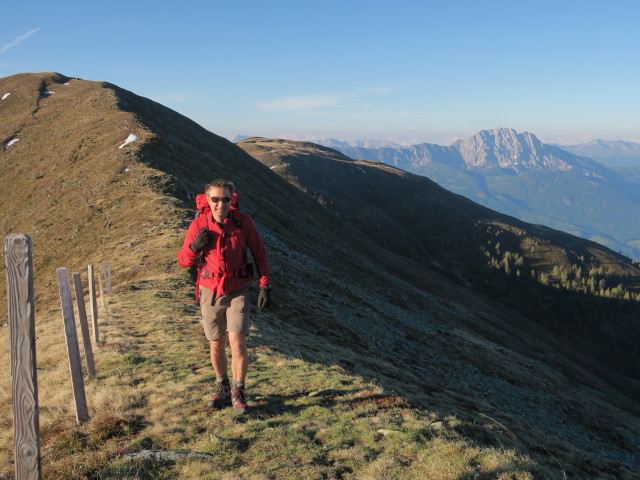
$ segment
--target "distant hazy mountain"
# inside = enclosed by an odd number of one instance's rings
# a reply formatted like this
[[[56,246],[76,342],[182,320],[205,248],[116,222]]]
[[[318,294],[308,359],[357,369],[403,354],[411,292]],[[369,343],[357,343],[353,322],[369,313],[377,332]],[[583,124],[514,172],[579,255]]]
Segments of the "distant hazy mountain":
[[[519,134],[514,129],[500,128],[488,131],[482,131],[464,140],[459,140],[453,144],[451,148],[459,152],[464,160],[468,169],[480,169],[487,173],[494,172],[498,174],[520,173],[531,170],[546,170],[567,171],[574,168],[593,171],[601,170],[601,166],[591,160],[573,155],[555,146],[544,144],[533,134],[526,132]]]
[[[231,142],[236,143],[246,139],[251,138],[251,136],[249,135],[238,134],[229,139]]]
[[[533,223],[544,224],[600,243],[640,260],[640,171],[619,172],[589,158],[577,155],[557,146],[543,143],[532,133],[517,133],[514,129],[500,128],[480,132],[464,140],[460,140],[449,146],[422,144],[409,147],[383,148],[346,147],[336,144],[330,146],[355,159],[380,161],[430,178],[449,190],[463,195],[485,206]]]
[[[328,147],[337,149],[351,158],[374,159],[405,169],[417,169],[433,162],[443,163],[470,170],[481,170],[486,173],[515,174],[530,170],[559,170],[564,171],[574,168],[597,171],[603,167],[587,158],[582,158],[554,145],[543,144],[535,135],[527,132],[519,134],[513,129],[499,128],[488,131],[482,131],[464,140],[459,140],[449,147],[425,143],[408,147],[400,145],[386,145],[382,147],[366,147],[363,142],[344,142],[330,139],[325,142],[316,142]]]
[[[306,135],[302,138],[294,135],[286,136],[286,138],[290,140],[310,142],[331,148],[363,148],[372,149],[389,147],[390,148],[403,148],[403,145],[389,140],[372,139],[364,140],[360,139],[352,140],[341,140],[333,138],[321,137]],[[234,143],[236,143],[252,137],[251,135],[238,134],[228,139]]]
[[[595,140],[590,142],[576,145],[559,145],[560,148],[575,154],[588,157],[610,167],[640,167],[640,143],[621,141],[613,141]]]
[[[403,145],[392,141],[375,139],[363,140],[349,140],[345,141],[332,138],[320,138],[316,139],[306,139],[320,145],[327,146],[334,149],[337,144],[344,148],[403,148]]]

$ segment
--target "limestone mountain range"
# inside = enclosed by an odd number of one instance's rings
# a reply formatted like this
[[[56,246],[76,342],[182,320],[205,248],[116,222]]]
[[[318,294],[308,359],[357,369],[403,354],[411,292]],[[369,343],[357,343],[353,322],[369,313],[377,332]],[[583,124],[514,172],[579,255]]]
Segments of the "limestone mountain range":
[[[578,155],[558,146],[543,143],[533,133],[518,133],[508,127],[482,131],[466,139],[456,141],[450,146],[422,144],[405,147],[366,148],[346,146],[339,142],[328,141],[323,143],[355,159],[375,160],[428,177],[451,191],[464,195],[480,204],[532,223],[539,223],[596,241],[636,259],[640,259],[640,168],[607,166],[583,155],[589,153],[619,151],[618,158],[625,152],[629,160],[639,149],[631,143],[598,142],[572,148]],[[625,165],[634,164],[631,159]]]

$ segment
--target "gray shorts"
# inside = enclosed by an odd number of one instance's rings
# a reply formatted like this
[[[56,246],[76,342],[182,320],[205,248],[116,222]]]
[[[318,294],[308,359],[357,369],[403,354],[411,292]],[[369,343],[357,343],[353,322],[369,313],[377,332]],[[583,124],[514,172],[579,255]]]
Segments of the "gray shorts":
[[[249,334],[250,319],[249,310],[250,305],[247,288],[226,294],[216,299],[213,291],[201,286],[199,294],[202,317],[202,322],[206,337],[210,341],[217,340],[224,337],[227,331],[240,333]]]

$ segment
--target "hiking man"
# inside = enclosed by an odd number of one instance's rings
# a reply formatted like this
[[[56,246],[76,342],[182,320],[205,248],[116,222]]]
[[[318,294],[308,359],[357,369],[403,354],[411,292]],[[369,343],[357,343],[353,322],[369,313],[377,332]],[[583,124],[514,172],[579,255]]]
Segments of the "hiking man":
[[[249,302],[247,285],[252,279],[253,265],[247,262],[247,246],[250,250],[258,271],[260,289],[257,304],[260,309],[269,307],[271,302],[269,273],[266,249],[252,219],[238,210],[234,184],[230,181],[219,179],[206,186],[204,195],[198,195],[196,202],[201,214],[193,220],[188,229],[182,246],[178,254],[178,262],[184,268],[192,266],[197,257],[201,256],[196,285],[196,302],[199,298],[205,334],[210,344],[210,357],[216,376],[216,392],[208,403],[208,407],[221,408],[231,404],[237,413],[244,414],[248,409],[245,388],[245,379],[248,363],[247,338],[249,331]],[[225,348],[227,336],[231,350],[231,383],[228,374],[228,362]]]

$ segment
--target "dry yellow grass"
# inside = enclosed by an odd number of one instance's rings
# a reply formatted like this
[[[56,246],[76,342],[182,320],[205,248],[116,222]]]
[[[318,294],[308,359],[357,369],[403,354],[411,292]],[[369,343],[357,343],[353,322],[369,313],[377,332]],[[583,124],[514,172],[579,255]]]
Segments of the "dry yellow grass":
[[[267,324],[277,318],[273,313],[254,313],[251,341],[251,371],[249,385],[255,412],[247,418],[237,418],[229,411],[213,412],[204,406],[212,390],[212,374],[196,308],[183,295],[184,287],[175,289],[172,295],[160,294],[181,281],[169,277],[152,281],[158,289],[132,289],[132,284],[119,285],[101,313],[102,342],[95,349],[97,379],[85,381],[91,419],[82,426],[75,425],[70,385],[60,322],[50,322],[40,332],[46,367],[40,373],[42,461],[45,478],[179,478],[183,479],[238,478],[259,480],[324,476],[328,478],[416,478],[424,472],[437,471],[440,479],[453,479],[478,467],[488,472],[512,471],[534,464],[514,451],[475,448],[447,426],[438,435],[426,434],[438,415],[409,408],[405,400],[388,394],[383,388],[347,374],[341,367],[314,364],[272,351],[269,345],[277,333]],[[120,453],[147,448],[207,452],[217,455],[211,459],[184,460],[176,464],[154,465],[119,460]],[[11,474],[11,429],[5,429],[0,441],[0,479]],[[5,426],[12,424],[6,409],[1,420]],[[376,431],[394,431],[388,439]],[[451,426],[460,422],[449,418]]]

